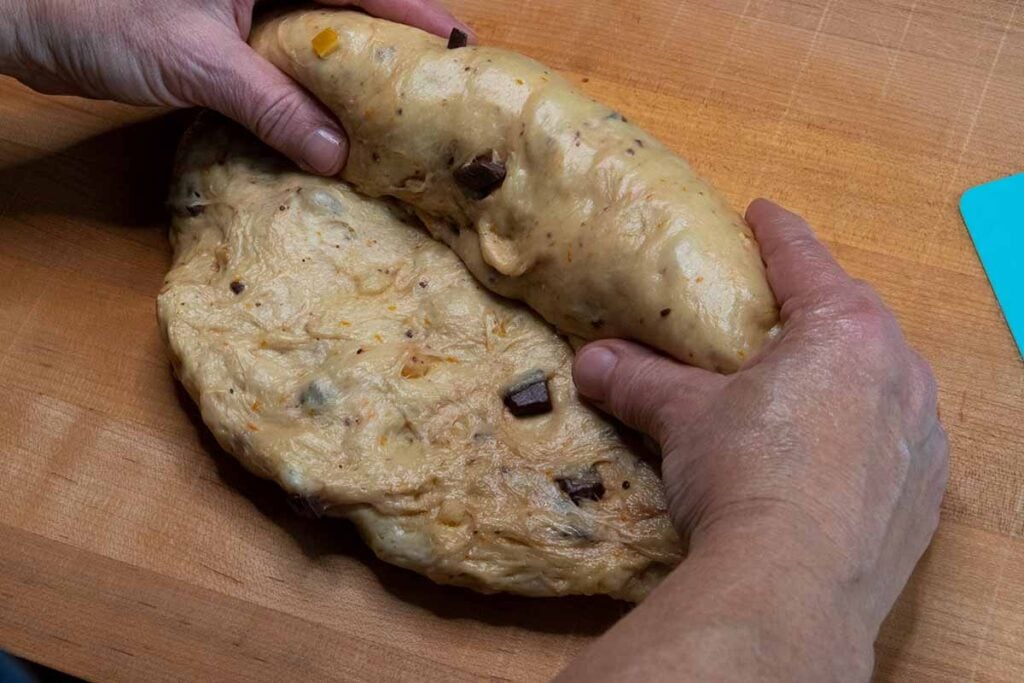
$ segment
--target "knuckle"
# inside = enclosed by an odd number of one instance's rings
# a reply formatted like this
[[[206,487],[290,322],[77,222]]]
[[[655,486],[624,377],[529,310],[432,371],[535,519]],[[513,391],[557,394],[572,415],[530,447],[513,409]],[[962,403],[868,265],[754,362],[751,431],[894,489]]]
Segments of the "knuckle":
[[[798,324],[827,346],[833,353],[852,360],[868,371],[872,369],[891,371],[893,364],[902,360],[906,346],[902,339],[898,323],[871,288],[865,284],[846,282],[822,287],[805,295],[801,301],[792,302],[794,307],[786,321]]]
[[[949,458],[950,448],[950,443],[948,434],[945,429],[940,423],[936,422],[935,428],[936,458],[937,458],[943,485],[948,481],[950,460]]]
[[[911,358],[908,365],[911,381],[914,392],[923,402],[923,408],[930,410],[935,410],[937,401],[938,389],[937,381],[933,371],[931,365],[916,352],[911,350]]]
[[[799,257],[813,260],[820,247],[820,243],[810,234],[806,224],[799,222],[795,223],[786,217],[780,217],[776,223],[776,228],[787,232],[785,242],[780,247]]]
[[[257,103],[256,114],[252,124],[254,131],[263,139],[277,139],[283,136],[291,126],[303,105],[303,96],[298,92],[290,89],[268,93],[260,97]]]
[[[856,286],[849,291],[833,299],[830,314],[838,325],[842,327],[850,345],[850,351],[863,360],[892,359],[904,345],[897,343],[899,339],[898,325],[893,317],[870,288]]]
[[[613,386],[610,397],[612,411],[627,422],[657,437],[671,424],[674,406],[671,396],[674,390],[666,374],[661,360],[655,357],[647,357],[628,363],[620,363],[612,378]]]

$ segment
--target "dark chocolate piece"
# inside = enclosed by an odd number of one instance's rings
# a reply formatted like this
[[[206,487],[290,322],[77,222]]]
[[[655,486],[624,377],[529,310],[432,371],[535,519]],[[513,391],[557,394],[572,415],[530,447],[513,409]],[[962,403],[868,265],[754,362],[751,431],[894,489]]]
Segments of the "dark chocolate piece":
[[[562,491],[567,494],[574,504],[579,506],[582,499],[597,501],[602,499],[606,491],[600,475],[594,466],[591,467],[573,476],[558,478],[554,479]]]
[[[237,295],[242,293],[245,289],[245,284],[237,280],[233,280],[229,286],[232,292]]]
[[[506,177],[506,167],[496,156],[494,150],[489,150],[454,171],[454,179],[466,196],[470,198],[479,200],[485,198],[501,187]]]
[[[671,314],[672,310],[671,308],[663,308],[665,309],[661,309],[660,314],[661,317],[666,317]]]
[[[457,28],[453,28],[450,34],[447,45],[447,49],[456,49],[466,47],[468,43],[468,35],[463,31]]]
[[[552,411],[552,404],[547,384],[547,378],[543,370],[535,370],[528,373],[508,387],[505,392],[504,403],[511,413],[517,417],[523,417],[548,413]]]

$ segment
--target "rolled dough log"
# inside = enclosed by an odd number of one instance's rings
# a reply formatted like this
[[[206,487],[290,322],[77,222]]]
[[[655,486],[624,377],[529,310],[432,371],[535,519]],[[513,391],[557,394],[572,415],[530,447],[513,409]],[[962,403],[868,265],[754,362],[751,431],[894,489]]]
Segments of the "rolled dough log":
[[[680,158],[616,112],[575,90],[566,80],[524,56],[489,47],[446,48],[445,41],[420,30],[349,11],[304,10],[273,17],[257,25],[250,38],[254,48],[309,89],[337,114],[351,139],[351,153],[342,177],[366,195],[396,197],[414,208],[435,236],[453,248],[481,283],[497,293],[522,300],[566,334],[583,340],[622,336],[647,343],[691,364],[731,372],[754,354],[776,328],[777,309],[754,238],[740,216]]]

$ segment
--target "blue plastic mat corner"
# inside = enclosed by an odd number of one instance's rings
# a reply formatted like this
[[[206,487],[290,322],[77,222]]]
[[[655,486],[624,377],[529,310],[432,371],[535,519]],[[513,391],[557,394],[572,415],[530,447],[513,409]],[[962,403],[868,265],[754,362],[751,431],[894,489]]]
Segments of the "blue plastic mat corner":
[[[1024,173],[972,188],[963,194],[960,204],[961,212],[978,254],[1021,354],[1024,358]]]

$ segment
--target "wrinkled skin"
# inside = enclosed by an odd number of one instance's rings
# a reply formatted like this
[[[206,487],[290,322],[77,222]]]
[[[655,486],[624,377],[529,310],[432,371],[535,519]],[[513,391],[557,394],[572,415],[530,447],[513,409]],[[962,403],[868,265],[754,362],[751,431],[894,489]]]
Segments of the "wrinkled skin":
[[[679,533],[691,538],[691,557],[641,607],[609,633],[569,674],[641,673],[644,659],[635,649],[664,641],[674,618],[684,622],[680,634],[700,627],[701,601],[716,601],[715,624],[735,616],[713,588],[718,584],[739,595],[751,571],[759,573],[751,599],[741,601],[743,613],[757,615],[759,606],[781,599],[785,604],[766,611],[787,617],[768,617],[757,626],[777,647],[764,647],[737,676],[752,674],[815,680],[858,677],[871,669],[871,642],[933,535],[948,472],[948,442],[938,418],[936,384],[929,366],[907,344],[895,319],[870,287],[846,275],[801,219],[766,201],[757,201],[746,215],[761,245],[770,282],[782,308],[783,334],[736,374],[725,376],[682,365],[633,344],[619,341],[592,343],[577,355],[575,377],[581,393],[628,424],[649,434],[660,444],[671,515]],[[828,628],[807,626],[809,614],[784,612],[803,603],[832,606]],[[709,673],[683,656],[677,662],[679,674]],[[710,587],[704,574],[718,558],[727,566]],[[703,576],[698,596],[684,600],[690,581]],[[659,603],[689,606],[668,616],[660,613]],[[785,668],[786,650],[799,643],[792,668]],[[736,645],[737,658],[722,667],[741,666],[744,645]],[[772,631],[773,618],[782,634]]]
[[[343,130],[331,114],[308,93],[250,49],[244,42],[250,31],[254,0],[0,0],[5,26],[0,27],[0,72],[9,73],[40,92],[116,100],[134,104],[185,107],[198,105],[214,109],[238,121],[307,170],[325,174],[338,173],[348,151]],[[373,15],[405,23],[445,36],[456,26],[470,32],[435,0],[325,0],[325,4],[359,7]]]

